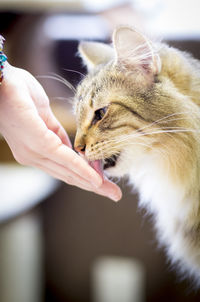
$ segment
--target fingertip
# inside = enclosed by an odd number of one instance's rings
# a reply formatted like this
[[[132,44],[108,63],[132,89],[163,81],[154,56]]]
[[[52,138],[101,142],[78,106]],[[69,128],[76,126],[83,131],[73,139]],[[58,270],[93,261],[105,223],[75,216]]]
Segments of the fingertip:
[[[111,181],[107,179],[105,179],[104,178],[103,183],[100,189],[101,189],[101,194],[102,192],[104,196],[106,196],[112,200],[116,202],[118,202],[122,197],[122,192],[119,186],[114,183]]]
[[[120,189],[117,191],[119,192],[113,193],[112,192],[109,196],[109,198],[113,200],[115,202],[119,202],[120,201],[122,197],[122,193]]]
[[[58,132],[58,135],[62,141],[62,143],[66,145],[70,148],[72,149],[72,144],[66,132],[62,126],[61,126]]]

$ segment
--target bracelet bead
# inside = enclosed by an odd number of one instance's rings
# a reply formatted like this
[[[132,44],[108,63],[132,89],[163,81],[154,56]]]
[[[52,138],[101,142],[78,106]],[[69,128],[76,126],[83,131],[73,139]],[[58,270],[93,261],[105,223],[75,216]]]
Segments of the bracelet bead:
[[[3,49],[4,40],[5,40],[0,34],[0,85],[2,84],[3,78],[3,71],[5,64],[6,60],[7,62],[7,56],[4,54]]]

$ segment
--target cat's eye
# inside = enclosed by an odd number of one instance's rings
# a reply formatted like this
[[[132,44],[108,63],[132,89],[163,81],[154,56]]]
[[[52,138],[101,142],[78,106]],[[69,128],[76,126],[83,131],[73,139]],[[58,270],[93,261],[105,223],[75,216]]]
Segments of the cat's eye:
[[[94,117],[92,122],[93,126],[95,124],[105,116],[103,115],[105,115],[108,108],[108,106],[101,108],[95,111],[94,113]]]

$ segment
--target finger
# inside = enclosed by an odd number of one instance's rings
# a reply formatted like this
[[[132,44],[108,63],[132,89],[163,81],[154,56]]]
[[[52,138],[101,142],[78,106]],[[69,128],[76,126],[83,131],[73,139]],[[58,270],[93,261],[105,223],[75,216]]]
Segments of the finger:
[[[122,193],[120,188],[114,183],[106,179],[105,179],[101,187],[95,191],[98,193],[108,197],[115,201],[119,201],[122,197]]]
[[[101,177],[94,169],[89,166],[87,162],[71,149],[64,145],[59,145],[54,152],[51,153],[49,159],[50,159],[67,168],[71,170],[75,173],[82,176],[84,179],[93,184],[97,187],[101,186],[103,181]]]
[[[59,165],[46,159],[44,159],[34,165],[44,170],[52,176],[57,178],[63,181],[68,184],[73,185],[74,185],[80,188],[88,191],[92,191],[98,194],[109,198],[115,201],[118,201],[121,197],[121,192],[119,188],[113,183],[107,180],[105,182],[102,186],[101,188],[97,189],[90,183],[86,181],[78,175]]]
[[[84,178],[70,170],[57,163],[45,158],[43,158],[38,160],[35,163],[35,165],[39,165],[43,167],[45,167],[49,169],[54,173],[61,176],[62,178],[66,183],[76,185],[76,183],[81,184],[82,182],[83,186],[91,187],[90,188],[90,190],[95,190],[96,188],[91,183],[91,182],[86,181]]]
[[[57,172],[56,172],[50,168],[42,165],[38,163],[39,164],[35,164],[34,166],[42,170],[50,175],[55,178],[62,181],[67,184],[69,185],[73,185],[85,190],[92,191],[91,186],[88,184],[78,183],[80,182],[76,181],[74,182],[71,177],[66,177],[66,175],[62,175],[61,173]]]
[[[71,148],[72,148],[72,145],[70,140],[65,130],[58,120],[56,118],[50,108],[49,107],[48,114],[47,118],[45,122],[48,128],[49,129],[53,131],[54,133],[58,135],[63,143],[64,144]]]
[[[38,163],[34,165],[34,166],[42,170],[51,176],[69,185],[73,185],[84,190],[96,193],[105,197],[111,198],[108,196],[107,196],[105,192],[97,191],[96,190],[91,184],[77,181],[78,180],[73,181],[71,177],[70,181],[69,178],[66,178],[66,175],[62,175],[61,173],[57,172],[56,172],[50,168],[42,165]],[[111,199],[113,200],[112,197]]]

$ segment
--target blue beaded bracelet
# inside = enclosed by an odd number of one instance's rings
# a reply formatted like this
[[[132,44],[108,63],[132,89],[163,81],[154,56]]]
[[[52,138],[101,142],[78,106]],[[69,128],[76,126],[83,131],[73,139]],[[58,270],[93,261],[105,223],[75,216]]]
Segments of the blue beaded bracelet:
[[[3,48],[4,40],[5,40],[0,34],[0,85],[2,84],[3,78],[3,71],[5,64],[6,60],[7,62],[7,57],[3,52]]]

